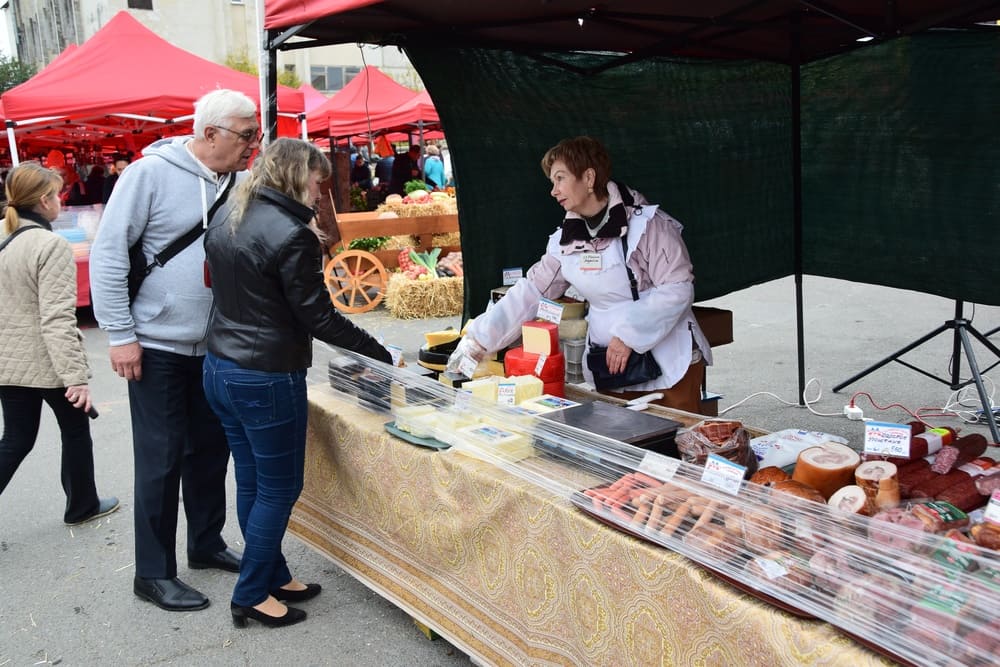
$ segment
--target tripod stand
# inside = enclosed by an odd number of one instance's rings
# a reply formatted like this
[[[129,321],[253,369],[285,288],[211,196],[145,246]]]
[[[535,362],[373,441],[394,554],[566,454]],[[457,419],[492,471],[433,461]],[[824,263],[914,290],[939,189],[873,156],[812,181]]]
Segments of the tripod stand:
[[[971,322],[963,317],[964,301],[956,300],[955,317],[947,321],[932,331],[834,387],[832,392],[837,392],[848,385],[893,361],[949,386],[954,391],[973,383],[975,383],[994,443],[1000,442],[996,416],[993,412],[991,402],[983,384],[982,375],[998,365],[1000,361],[995,362],[984,370],[979,370],[971,343],[970,334],[1000,359],[1000,350],[984,335],[972,326]],[[950,379],[940,378],[899,358],[905,354],[949,329],[953,330],[953,361]],[[961,353],[964,351],[973,379],[964,381],[959,380]],[[988,333],[995,333],[997,328]]]

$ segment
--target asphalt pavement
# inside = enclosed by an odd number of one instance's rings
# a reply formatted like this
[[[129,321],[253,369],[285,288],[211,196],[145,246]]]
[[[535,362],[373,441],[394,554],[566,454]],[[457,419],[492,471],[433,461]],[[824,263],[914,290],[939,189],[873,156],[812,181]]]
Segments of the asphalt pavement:
[[[133,559],[131,439],[126,384],[110,371],[105,334],[95,327],[88,309],[79,312],[93,373],[92,390],[101,415],[92,425],[99,492],[119,496],[123,509],[100,520],[70,529],[61,523],[64,498],[59,481],[58,428],[46,408],[36,446],[0,498],[0,667],[30,665],[265,665],[438,666],[470,664],[470,659],[443,639],[427,640],[409,617],[293,536],[286,536],[285,552],[298,578],[323,584],[324,594],[302,606],[311,614],[306,622],[282,629],[232,627],[227,604],[236,575],[186,568],[183,515],[178,540],[179,576],[211,597],[212,607],[196,613],[164,612],[132,595]],[[958,400],[971,412],[981,408],[973,387],[954,392],[947,385],[894,362],[834,394],[831,388],[953,318],[954,301],[924,294],[806,276],[804,283],[805,361],[810,407],[798,406],[794,292],[792,279],[777,280],[704,303],[734,311],[734,343],[714,349],[715,363],[708,371],[708,389],[721,394],[723,415],[762,429],[802,428],[840,435],[859,447],[863,441],[864,423],[843,418],[843,407],[854,395],[866,418],[902,423],[911,419],[906,410],[928,409],[930,415]],[[379,309],[350,317],[361,326],[403,348],[407,362],[414,365],[424,332],[461,324],[459,317],[401,321]],[[903,358],[945,380],[951,377],[953,330],[949,329]],[[984,335],[1000,326],[1000,308],[966,305],[965,316]],[[310,382],[325,382],[327,349],[318,343]],[[985,425],[966,424],[953,417],[927,417],[931,422],[990,435]],[[223,535],[238,550],[242,545],[233,509]],[[985,369],[999,360],[976,342],[976,359]],[[969,379],[968,366],[963,360],[959,377]],[[986,374],[986,387],[993,394],[992,374]],[[236,490],[230,474],[230,499]]]

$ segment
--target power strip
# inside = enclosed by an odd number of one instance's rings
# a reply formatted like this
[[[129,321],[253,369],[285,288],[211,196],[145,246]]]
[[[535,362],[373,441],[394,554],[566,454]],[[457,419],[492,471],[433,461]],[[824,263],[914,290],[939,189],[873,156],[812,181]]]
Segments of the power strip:
[[[863,411],[860,407],[849,405],[845,405],[843,410],[843,414],[850,420],[864,420]]]

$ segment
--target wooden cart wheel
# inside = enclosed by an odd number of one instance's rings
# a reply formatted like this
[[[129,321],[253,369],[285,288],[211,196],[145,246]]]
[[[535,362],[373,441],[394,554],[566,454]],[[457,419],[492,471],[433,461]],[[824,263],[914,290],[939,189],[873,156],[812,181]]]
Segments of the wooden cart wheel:
[[[325,280],[334,306],[343,313],[357,313],[366,312],[376,307],[383,300],[387,278],[387,271],[378,258],[367,252],[359,250],[349,250],[337,254],[327,264],[324,271]]]

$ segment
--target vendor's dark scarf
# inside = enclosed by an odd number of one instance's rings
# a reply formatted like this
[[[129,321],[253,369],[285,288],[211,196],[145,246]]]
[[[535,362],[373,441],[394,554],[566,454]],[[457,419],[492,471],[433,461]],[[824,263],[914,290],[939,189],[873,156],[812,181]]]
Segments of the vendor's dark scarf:
[[[52,231],[51,223],[39,214],[31,209],[21,208],[15,208],[18,214],[19,218],[36,223],[47,230]]]
[[[625,205],[621,201],[610,208],[608,222],[597,232],[596,236],[592,237],[585,221],[582,217],[566,217],[562,224],[562,233],[559,243],[564,246],[576,241],[590,241],[594,238],[619,238],[623,233],[623,229],[627,227],[628,217]]]

